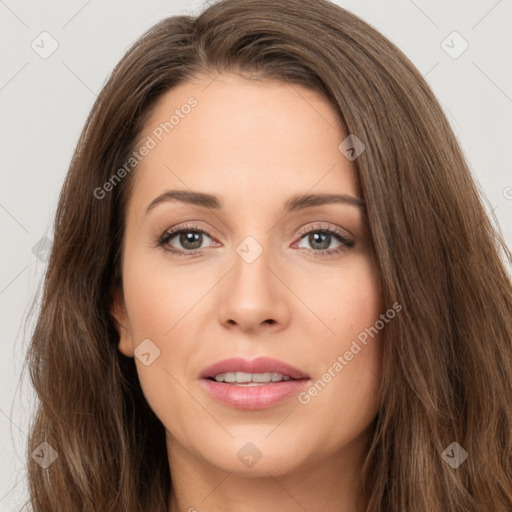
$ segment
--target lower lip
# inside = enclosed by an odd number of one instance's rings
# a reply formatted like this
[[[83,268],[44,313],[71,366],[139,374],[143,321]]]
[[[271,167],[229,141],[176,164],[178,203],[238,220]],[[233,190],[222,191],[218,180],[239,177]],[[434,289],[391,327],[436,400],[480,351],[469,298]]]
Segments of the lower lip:
[[[205,388],[207,393],[215,399],[229,406],[241,409],[254,410],[267,408],[282,402],[299,393],[306,385],[310,379],[293,380],[276,382],[262,385],[252,386],[236,385],[222,382],[218,382],[208,379],[201,379]]]

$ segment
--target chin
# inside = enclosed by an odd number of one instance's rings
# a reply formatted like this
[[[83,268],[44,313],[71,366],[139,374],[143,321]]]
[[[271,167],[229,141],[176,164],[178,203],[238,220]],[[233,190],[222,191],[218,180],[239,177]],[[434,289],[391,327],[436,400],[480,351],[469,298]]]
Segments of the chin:
[[[268,434],[266,430],[259,436],[246,436],[236,437],[223,445],[218,442],[218,437],[215,441],[217,445],[215,451],[211,453],[211,444],[206,454],[200,447],[198,451],[214,466],[224,471],[255,477],[268,477],[269,473],[274,476],[290,473],[306,464],[310,457],[298,453],[297,448],[300,444],[294,443],[284,447],[282,443],[273,442],[270,438],[265,439]]]

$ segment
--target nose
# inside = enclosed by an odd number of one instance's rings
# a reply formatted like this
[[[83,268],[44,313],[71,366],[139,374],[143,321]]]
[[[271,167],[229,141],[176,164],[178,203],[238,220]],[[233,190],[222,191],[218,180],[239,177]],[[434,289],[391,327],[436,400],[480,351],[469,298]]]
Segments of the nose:
[[[275,259],[269,257],[269,251],[266,247],[253,262],[235,253],[233,259],[233,267],[223,281],[219,301],[218,314],[220,323],[225,327],[231,329],[237,328],[244,332],[256,332],[260,330],[272,332],[286,328],[290,319],[289,301],[291,293],[283,283],[287,280],[280,270]]]

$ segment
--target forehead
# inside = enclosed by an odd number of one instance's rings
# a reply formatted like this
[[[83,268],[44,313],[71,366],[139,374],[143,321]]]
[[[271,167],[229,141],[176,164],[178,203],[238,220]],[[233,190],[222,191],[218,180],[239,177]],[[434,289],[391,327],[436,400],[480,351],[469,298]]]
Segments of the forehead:
[[[227,205],[258,198],[267,203],[275,201],[281,203],[287,197],[296,193],[315,192],[335,192],[358,196],[357,178],[353,165],[337,148],[346,137],[337,113],[318,93],[298,85],[272,81],[250,81],[235,75],[199,76],[163,94],[146,123],[139,142],[151,148],[136,166],[133,199],[137,210],[167,189],[190,189],[225,196]]]

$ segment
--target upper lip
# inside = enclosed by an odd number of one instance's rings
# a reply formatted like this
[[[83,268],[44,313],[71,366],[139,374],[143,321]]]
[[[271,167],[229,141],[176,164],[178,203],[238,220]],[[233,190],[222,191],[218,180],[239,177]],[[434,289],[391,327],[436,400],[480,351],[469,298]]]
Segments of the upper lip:
[[[307,374],[288,364],[279,360],[267,357],[261,357],[251,360],[245,359],[241,357],[235,357],[219,361],[204,369],[200,374],[200,378],[210,378],[222,373],[240,372],[251,373],[277,373],[288,376],[294,379],[299,379],[310,378]]]

